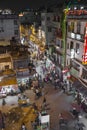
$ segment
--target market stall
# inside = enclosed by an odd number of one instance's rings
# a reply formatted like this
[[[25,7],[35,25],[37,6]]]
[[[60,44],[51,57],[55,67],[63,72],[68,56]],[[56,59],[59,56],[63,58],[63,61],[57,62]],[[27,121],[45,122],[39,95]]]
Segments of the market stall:
[[[50,130],[50,117],[49,113],[48,115],[46,111],[42,111],[39,115],[40,126],[41,130]]]

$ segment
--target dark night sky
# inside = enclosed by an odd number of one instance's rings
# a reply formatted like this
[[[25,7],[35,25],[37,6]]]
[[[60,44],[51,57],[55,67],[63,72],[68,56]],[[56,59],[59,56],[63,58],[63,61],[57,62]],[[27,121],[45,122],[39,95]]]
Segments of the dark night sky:
[[[48,5],[49,5],[49,6],[53,4],[57,4],[58,2],[58,4],[62,2],[62,4],[64,0],[0,0],[0,7],[1,9],[8,8],[12,8],[10,9],[20,11],[21,9],[25,9],[28,8],[26,9],[31,8],[29,9],[33,8],[36,9],[34,8],[38,8],[45,5],[45,6]]]

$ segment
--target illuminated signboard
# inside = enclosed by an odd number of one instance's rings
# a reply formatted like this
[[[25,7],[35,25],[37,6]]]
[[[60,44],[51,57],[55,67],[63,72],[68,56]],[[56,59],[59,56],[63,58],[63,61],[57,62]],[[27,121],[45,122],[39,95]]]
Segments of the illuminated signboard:
[[[87,65],[87,22],[86,24],[86,29],[84,41],[84,52],[83,53],[82,64]]]
[[[82,14],[87,15],[87,10],[68,10],[67,13],[67,15],[84,15]]]
[[[75,34],[73,33],[71,33],[71,38],[75,38]]]
[[[76,33],[76,38],[77,40],[81,40],[81,35],[77,34]]]

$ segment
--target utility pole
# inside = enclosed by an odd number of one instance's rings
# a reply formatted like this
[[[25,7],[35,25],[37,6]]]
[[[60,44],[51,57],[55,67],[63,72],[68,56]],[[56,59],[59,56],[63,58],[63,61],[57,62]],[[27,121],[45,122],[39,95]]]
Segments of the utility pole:
[[[62,24],[62,30],[63,34],[62,32],[63,36],[63,59],[62,64],[63,68],[63,70],[66,65],[66,32],[67,34],[66,27],[66,15],[64,11],[63,16],[63,17],[62,21],[63,19]]]

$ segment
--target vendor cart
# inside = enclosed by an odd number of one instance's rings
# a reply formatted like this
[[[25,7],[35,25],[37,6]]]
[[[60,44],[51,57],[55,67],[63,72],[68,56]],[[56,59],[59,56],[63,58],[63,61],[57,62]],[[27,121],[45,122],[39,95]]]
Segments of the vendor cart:
[[[41,111],[43,112],[39,113],[39,117],[40,125],[40,130],[50,130],[50,115],[47,114],[46,111]]]

